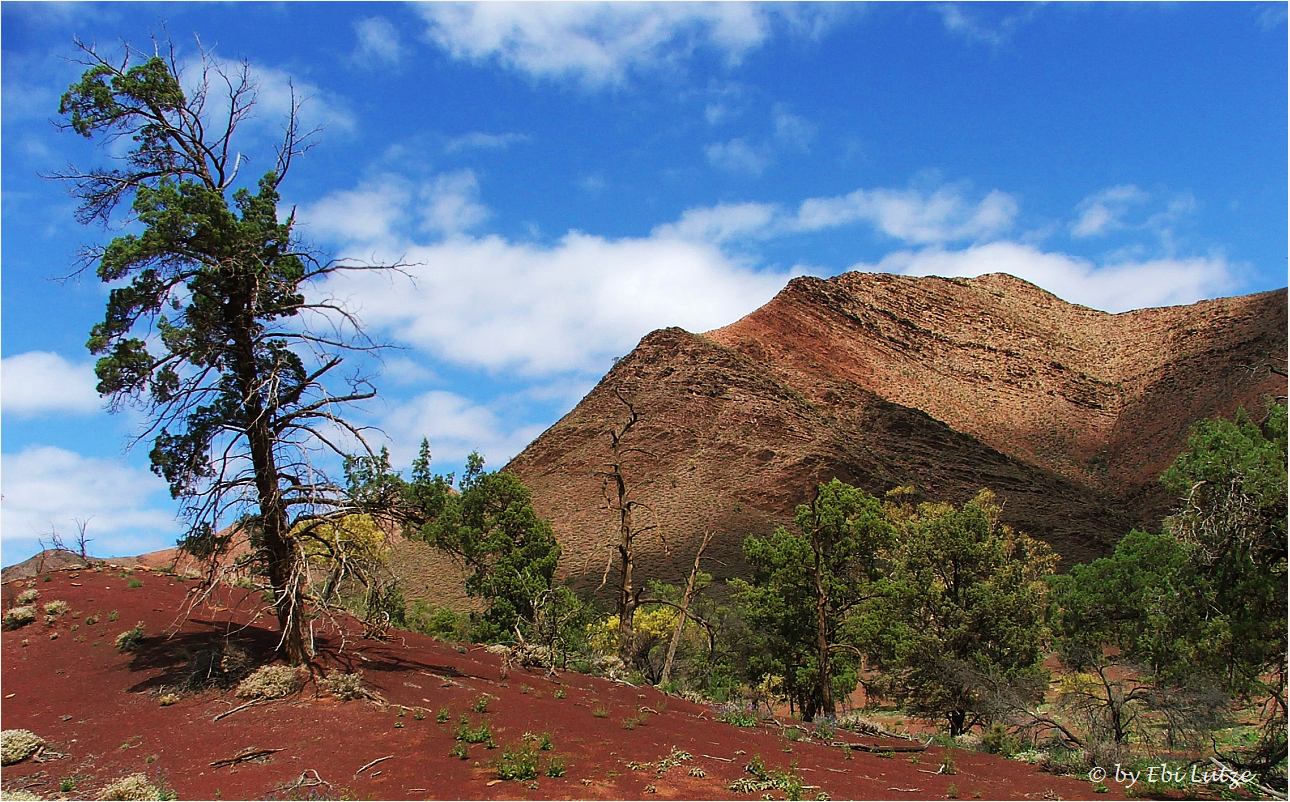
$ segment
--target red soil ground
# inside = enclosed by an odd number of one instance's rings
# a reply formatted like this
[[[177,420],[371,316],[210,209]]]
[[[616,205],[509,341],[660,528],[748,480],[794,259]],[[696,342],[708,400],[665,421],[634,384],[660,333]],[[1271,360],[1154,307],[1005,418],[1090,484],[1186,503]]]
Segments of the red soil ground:
[[[481,649],[397,631],[389,641],[364,640],[356,623],[318,638],[317,677],[330,668],[363,672],[364,684],[389,704],[360,700],[339,702],[312,681],[295,697],[256,705],[213,720],[244,703],[230,691],[207,691],[161,707],[159,690],[182,679],[190,651],[226,637],[266,660],[275,645],[274,623],[244,591],[229,589],[185,615],[181,614],[197,583],[144,569],[124,575],[116,569],[57,571],[2,588],[6,610],[28,585],[39,590],[39,604],[65,599],[74,611],[47,625],[42,620],[1,636],[3,729],[28,728],[48,741],[43,762],[31,760],[3,769],[4,790],[26,789],[48,798],[95,798],[105,785],[125,775],[140,772],[163,779],[182,799],[331,798],[390,799],[758,799],[761,793],[739,794],[727,788],[755,755],[771,770],[795,768],[812,799],[821,789],[835,799],[1035,799],[1124,798],[1117,787],[1098,795],[1088,781],[1039,773],[1032,765],[954,749],[955,776],[935,773],[947,751],[933,746],[912,762],[909,755],[884,756],[788,739],[776,727],[740,728],[715,721],[712,709],[658,693],[568,671],[548,680],[540,671],[515,670],[501,681],[499,658]],[[529,733],[548,733],[554,749],[537,755],[564,761],[564,777],[541,776],[535,783],[498,780],[494,766],[503,751]],[[473,724],[487,720],[498,748],[470,745],[466,761],[451,756],[456,725],[464,713]],[[148,635],[137,652],[118,653],[114,639],[140,621]],[[251,749],[278,750],[256,762],[211,765]],[[676,747],[694,758],[661,771],[657,766]],[[883,743],[880,739],[840,733],[850,742]],[[60,794],[60,782],[74,777],[76,792]],[[472,711],[478,697],[489,696],[486,714]],[[435,719],[446,708],[448,723]],[[696,766],[707,776],[690,776]]]

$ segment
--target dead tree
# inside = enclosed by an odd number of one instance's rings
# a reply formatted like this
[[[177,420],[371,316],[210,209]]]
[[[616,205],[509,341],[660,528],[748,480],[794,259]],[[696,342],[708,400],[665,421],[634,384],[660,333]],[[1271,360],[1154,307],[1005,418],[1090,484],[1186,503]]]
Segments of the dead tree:
[[[688,578],[687,583],[682,599],[677,625],[672,637],[660,677],[659,685],[667,685],[670,675],[683,630],[687,622],[689,607],[695,589],[696,579],[704,552],[715,534],[712,530],[705,530],[704,536],[697,552],[693,566]]]
[[[634,487],[630,486],[623,470],[624,458],[633,453],[649,455],[646,450],[625,444],[627,436],[641,419],[641,415],[623,395],[620,389],[615,389],[615,395],[628,411],[628,417],[621,426],[611,427],[608,433],[611,441],[610,460],[606,463],[607,469],[599,473],[607,509],[617,515],[619,524],[616,541],[608,544],[608,557],[599,590],[606,586],[616,551],[619,565],[619,575],[616,590],[615,606],[619,619],[618,656],[626,664],[630,661],[634,640],[633,618],[643,588],[633,588],[633,577],[636,537],[645,532],[658,529],[657,522],[644,526],[638,526],[636,516],[639,510],[654,514],[649,506],[634,498]]]

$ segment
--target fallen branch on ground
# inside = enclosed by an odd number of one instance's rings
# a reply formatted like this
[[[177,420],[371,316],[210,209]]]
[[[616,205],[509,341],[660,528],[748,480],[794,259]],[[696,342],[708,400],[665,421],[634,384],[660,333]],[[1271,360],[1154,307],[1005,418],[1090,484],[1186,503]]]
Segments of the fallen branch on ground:
[[[367,769],[383,761],[393,758],[395,755],[389,755],[371,761],[358,769],[354,774],[355,777]]]
[[[258,749],[253,746],[243,750],[236,755],[230,758],[220,759],[209,764],[213,767],[229,766],[258,759],[285,750],[281,748],[277,749]]]
[[[925,751],[932,743],[933,739],[929,737],[926,742],[915,746],[891,745],[876,745],[838,741],[829,742],[831,746],[854,749],[872,753],[889,752],[894,753],[899,752],[903,753],[920,752]]]

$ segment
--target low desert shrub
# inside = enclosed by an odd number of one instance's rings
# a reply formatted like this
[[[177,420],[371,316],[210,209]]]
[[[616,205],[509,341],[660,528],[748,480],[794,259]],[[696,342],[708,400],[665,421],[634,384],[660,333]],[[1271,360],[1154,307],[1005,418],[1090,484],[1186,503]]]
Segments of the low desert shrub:
[[[5,801],[12,800],[15,802],[38,802],[44,798],[27,790],[0,790],[0,799]]]
[[[362,673],[344,673],[337,670],[328,671],[322,683],[333,696],[342,701],[367,697],[367,692],[362,683]]]
[[[43,609],[46,614],[57,618],[69,612],[71,608],[67,601],[61,600],[55,600],[45,604]]]
[[[284,698],[300,691],[304,684],[304,675],[298,668],[280,665],[268,665],[260,668],[240,682],[235,695],[240,698],[263,699],[273,699]]]
[[[982,746],[987,753],[1000,755],[1010,758],[1022,749],[1020,742],[1001,722],[994,722],[982,735]]]
[[[44,740],[30,731],[23,729],[15,729],[13,730],[4,730],[0,735],[0,765],[9,766],[27,759],[35,754],[44,745]]]
[[[112,783],[101,791],[98,800],[165,800],[174,798],[163,789],[149,780],[148,776],[142,773],[138,773],[124,777]]]
[[[185,691],[198,691],[209,687],[227,688],[235,686],[255,668],[253,657],[246,650],[234,644],[223,641],[218,641],[190,654],[185,670],[185,677],[181,688]]]
[[[17,603],[20,605],[27,605],[32,604],[39,598],[39,592],[33,588],[29,588],[22,591],[17,597]]]
[[[36,609],[34,605],[27,605],[12,608],[4,613],[0,626],[5,630],[14,630],[32,623],[36,618]]]
[[[120,652],[125,652],[137,650],[141,644],[145,636],[144,624],[140,620],[134,628],[123,632],[118,635],[115,641],[116,647]]]

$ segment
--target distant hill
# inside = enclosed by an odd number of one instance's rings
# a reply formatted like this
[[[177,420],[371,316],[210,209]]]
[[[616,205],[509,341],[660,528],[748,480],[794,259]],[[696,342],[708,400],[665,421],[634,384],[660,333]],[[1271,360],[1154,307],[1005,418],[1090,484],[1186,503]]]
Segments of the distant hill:
[[[986,486],[1000,495],[1005,522],[1052,543],[1068,563],[1103,556],[1130,527],[1157,526],[1171,505],[1157,478],[1182,449],[1190,427],[1198,420],[1258,406],[1269,393],[1284,397],[1287,342],[1286,290],[1113,315],[1070,304],[1012,275],[994,274],[972,279],[917,278],[852,272],[829,280],[798,278],[760,309],[729,326],[699,335],[673,327],[650,333],[579,404],[507,465],[532,489],[538,513],[551,520],[564,549],[563,572],[598,579],[609,556],[606,545],[617,524],[604,506],[600,477],[609,450],[608,428],[627,419],[618,389],[642,416],[625,469],[640,499],[652,506],[670,548],[667,554],[656,538],[642,536],[643,575],[679,579],[693,559],[693,542],[707,528],[719,533],[709,553],[723,562],[706,566],[719,577],[742,573],[742,539],[787,521],[818,483],[836,476],[879,494],[898,485],[914,485],[926,498],[961,503]]]

